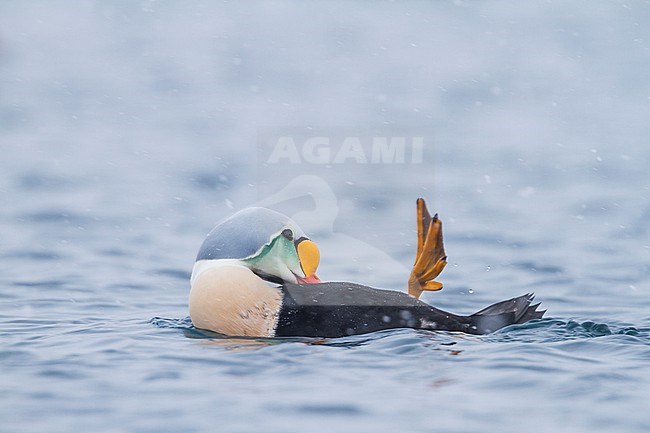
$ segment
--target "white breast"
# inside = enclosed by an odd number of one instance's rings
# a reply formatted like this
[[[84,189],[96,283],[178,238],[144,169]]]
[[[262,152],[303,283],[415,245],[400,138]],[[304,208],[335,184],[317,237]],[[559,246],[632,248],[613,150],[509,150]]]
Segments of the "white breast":
[[[274,337],[282,302],[282,294],[280,290],[268,284],[247,268],[240,265],[225,263],[221,266],[211,267],[200,272],[193,281],[189,297],[189,310],[192,321],[197,328],[206,329],[230,336],[243,336]]]

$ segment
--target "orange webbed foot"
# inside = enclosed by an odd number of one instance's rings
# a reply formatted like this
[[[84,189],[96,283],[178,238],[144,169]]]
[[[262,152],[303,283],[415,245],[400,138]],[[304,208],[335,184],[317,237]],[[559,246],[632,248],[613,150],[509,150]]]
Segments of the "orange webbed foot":
[[[442,289],[443,285],[439,282],[434,280],[442,271],[447,264],[443,241],[442,228],[442,224],[437,214],[431,217],[427,209],[426,204],[424,199],[420,198],[417,201],[417,227],[418,235],[416,259],[411,272],[408,283],[408,294],[418,299],[423,291],[436,291]]]

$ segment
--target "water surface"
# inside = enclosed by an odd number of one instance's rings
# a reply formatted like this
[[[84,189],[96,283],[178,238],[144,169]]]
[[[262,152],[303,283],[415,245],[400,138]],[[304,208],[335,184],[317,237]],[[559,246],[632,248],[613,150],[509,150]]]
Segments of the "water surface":
[[[98,2],[20,1],[0,4],[0,361],[0,431],[208,432],[432,431],[645,432],[650,428],[650,320],[649,157],[648,5],[641,2],[462,2],[338,3]],[[548,310],[546,319],[481,336],[396,330],[340,339],[245,340],[224,338],[193,329],[187,315],[189,276],[199,244],[217,220],[251,203],[268,200],[295,216],[323,251],[320,277],[402,290],[413,259],[415,197],[424,196],[444,221],[449,265],[442,274],[445,290],[424,296],[429,303],[459,313],[472,313],[493,302],[532,291]],[[421,164],[401,165],[348,164],[327,169],[306,164],[269,166],[259,145],[264,129],[290,127],[329,129],[334,137],[351,128],[368,135],[375,127],[434,131]]]

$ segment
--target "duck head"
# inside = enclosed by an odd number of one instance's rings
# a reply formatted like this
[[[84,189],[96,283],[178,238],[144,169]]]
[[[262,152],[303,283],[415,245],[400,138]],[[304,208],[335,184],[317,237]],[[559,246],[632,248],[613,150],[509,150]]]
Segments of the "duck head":
[[[192,284],[200,273],[209,268],[227,263],[246,267],[263,279],[274,283],[317,283],[321,280],[315,275],[320,259],[319,250],[315,243],[309,239],[296,223],[288,217],[276,211],[259,207],[251,207],[238,212],[218,224],[207,236],[198,253],[192,274]]]

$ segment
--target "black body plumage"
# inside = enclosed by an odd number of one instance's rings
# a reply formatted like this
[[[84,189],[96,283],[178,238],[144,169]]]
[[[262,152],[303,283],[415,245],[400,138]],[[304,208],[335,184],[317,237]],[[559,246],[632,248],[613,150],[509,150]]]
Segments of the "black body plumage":
[[[338,337],[361,334],[387,329],[406,328],[462,332],[472,334],[486,334],[512,324],[516,324],[543,317],[544,311],[536,311],[539,304],[531,305],[533,295],[529,294],[497,303],[469,316],[461,316],[441,310],[401,292],[378,289],[353,283],[339,282],[329,282],[317,284],[286,284],[281,287],[283,294],[283,300],[275,336]]]

